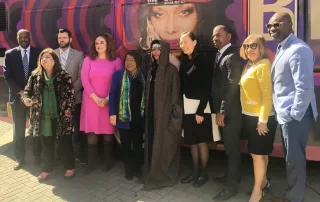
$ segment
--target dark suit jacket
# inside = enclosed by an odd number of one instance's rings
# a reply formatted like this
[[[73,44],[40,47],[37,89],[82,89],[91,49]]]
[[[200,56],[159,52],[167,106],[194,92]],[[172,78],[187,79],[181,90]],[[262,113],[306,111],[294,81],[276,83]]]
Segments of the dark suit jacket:
[[[213,104],[214,112],[223,114],[227,117],[231,117],[241,114],[240,91],[240,87],[239,83],[244,65],[243,61],[240,56],[238,51],[233,47],[229,47],[222,55],[217,63],[214,64],[213,78],[212,85],[212,92]]]
[[[9,101],[12,105],[15,101],[19,101],[20,96],[18,94],[19,91],[24,90],[25,87],[27,83],[25,80],[23,64],[21,54],[20,48],[19,47],[15,47],[15,48],[9,50],[5,52],[4,69],[4,77],[7,84],[9,88]],[[30,76],[32,71],[37,67],[37,62],[39,55],[41,51],[39,49],[32,47],[30,47],[29,68],[29,72],[28,77]]]

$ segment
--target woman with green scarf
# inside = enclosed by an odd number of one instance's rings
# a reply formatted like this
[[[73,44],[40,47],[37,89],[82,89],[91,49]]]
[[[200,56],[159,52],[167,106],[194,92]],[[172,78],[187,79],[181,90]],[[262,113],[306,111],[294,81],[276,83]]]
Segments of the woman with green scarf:
[[[135,177],[141,179],[142,175],[140,167],[141,161],[143,157],[143,152],[142,148],[144,127],[145,94],[145,78],[141,71],[140,72],[141,57],[138,53],[130,52],[125,56],[125,69],[116,71],[113,75],[109,98],[110,123],[118,128],[120,135],[121,146],[125,165],[125,177],[127,180],[131,180]]]

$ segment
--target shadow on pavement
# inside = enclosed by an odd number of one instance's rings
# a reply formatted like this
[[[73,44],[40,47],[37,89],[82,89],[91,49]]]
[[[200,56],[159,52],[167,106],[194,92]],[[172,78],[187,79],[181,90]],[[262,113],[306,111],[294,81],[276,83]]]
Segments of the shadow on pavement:
[[[62,165],[55,167],[54,174],[49,180],[41,184],[38,183],[37,178],[41,171],[41,165],[37,166],[33,165],[32,148],[32,138],[28,136],[26,139],[26,147],[27,151],[26,160],[26,165],[20,171],[13,171],[14,160],[12,143],[7,144],[0,147],[0,154],[10,159],[8,160],[0,159],[0,172],[5,172],[7,177],[12,180],[12,184],[21,184],[30,188],[30,195],[37,197],[58,197],[66,201],[113,201],[111,197],[118,198],[122,195],[129,195],[137,199],[148,192],[141,191],[143,185],[139,185],[134,181],[127,181],[124,177],[124,169],[118,149],[117,154],[117,162],[114,168],[108,173],[103,173],[100,165],[92,174],[85,176],[81,174],[85,166],[76,163],[76,178],[69,180],[63,179],[64,170]],[[284,159],[276,158],[270,158],[268,174],[272,188],[265,200],[266,201],[274,195],[284,195],[286,188],[286,181],[285,164]],[[253,173],[251,157],[247,154],[243,154],[241,171],[242,175],[242,181],[239,187],[239,197],[248,200],[248,193],[252,187],[253,181]],[[221,175],[225,172],[226,159],[224,151],[210,151],[209,172],[210,179],[214,176]],[[320,193],[320,162],[308,162],[308,179],[306,193],[311,192],[314,196],[315,192]],[[165,191],[176,190],[192,192],[210,193],[211,197],[218,193],[222,186],[211,181],[199,189],[194,188],[190,185],[178,185],[172,188],[153,192],[159,195]],[[189,150],[188,148],[181,148],[181,177],[186,176],[192,167]],[[305,200],[311,202],[314,200]]]

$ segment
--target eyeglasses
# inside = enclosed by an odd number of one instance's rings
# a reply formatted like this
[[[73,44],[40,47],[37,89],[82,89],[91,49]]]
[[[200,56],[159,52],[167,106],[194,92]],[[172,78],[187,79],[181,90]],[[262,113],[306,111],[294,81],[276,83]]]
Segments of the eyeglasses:
[[[256,43],[251,43],[253,44],[244,44],[242,45],[245,50],[249,49],[249,47],[254,50],[260,45]]]
[[[275,22],[277,23],[270,24],[266,24],[267,29],[271,29],[273,26],[276,30],[277,29],[282,25],[286,23],[290,23],[288,22]]]

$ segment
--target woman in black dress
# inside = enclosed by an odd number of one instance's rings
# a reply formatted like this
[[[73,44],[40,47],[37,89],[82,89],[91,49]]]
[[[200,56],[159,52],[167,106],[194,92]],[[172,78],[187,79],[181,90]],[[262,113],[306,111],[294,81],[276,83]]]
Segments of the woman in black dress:
[[[207,168],[207,164],[209,156],[208,142],[213,142],[211,112],[209,104],[211,89],[212,70],[211,59],[210,57],[206,57],[205,53],[198,53],[195,48],[197,43],[195,35],[191,32],[186,32],[181,35],[180,42],[180,48],[183,50],[184,54],[181,59],[180,74],[181,88],[184,99],[184,118],[183,122],[184,132],[184,143],[191,146],[191,153],[193,161],[193,172],[189,175],[181,180],[182,183],[189,183],[193,182],[193,186],[199,187],[206,183],[208,179]],[[201,171],[199,168],[199,159],[201,163]]]

